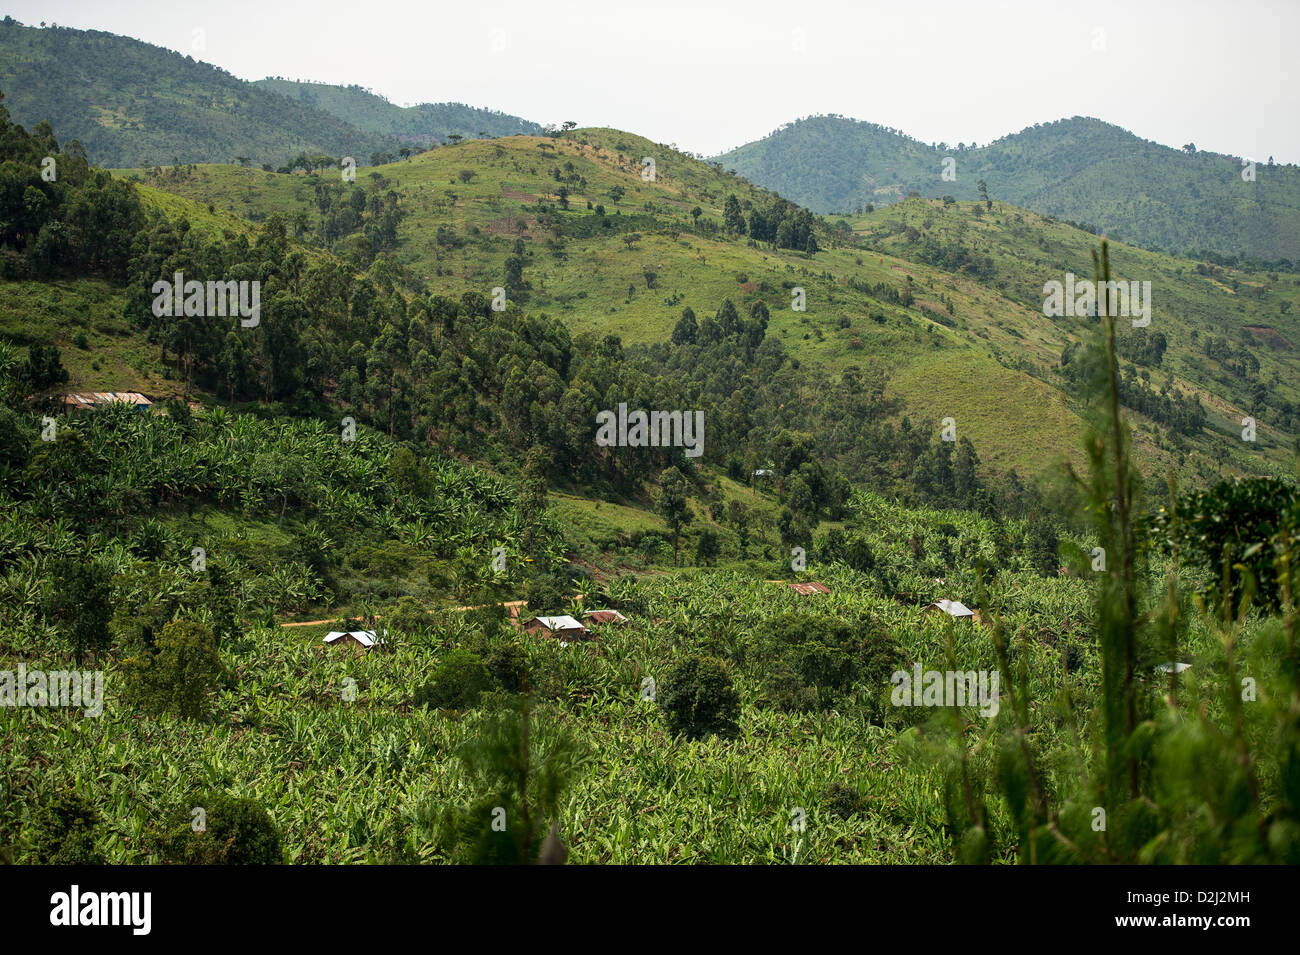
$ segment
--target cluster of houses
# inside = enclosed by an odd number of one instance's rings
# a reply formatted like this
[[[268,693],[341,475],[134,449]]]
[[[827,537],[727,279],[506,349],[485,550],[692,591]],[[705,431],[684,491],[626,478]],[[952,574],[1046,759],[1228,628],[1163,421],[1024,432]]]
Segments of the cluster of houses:
[[[584,612],[582,622],[569,615],[549,616],[535,616],[524,622],[521,629],[531,634],[557,638],[564,642],[577,641],[587,639],[593,635],[593,631],[606,626],[615,626],[628,623],[627,618],[617,610],[603,609]]]
[[[607,626],[618,626],[628,623],[628,618],[618,611],[609,608],[584,612],[581,622],[570,615],[534,616],[523,622],[522,629],[531,634],[558,639],[564,644],[593,638],[593,632]],[[386,642],[383,636],[372,630],[332,631],[322,639],[326,646],[350,648],[354,652],[361,652],[383,646]]]

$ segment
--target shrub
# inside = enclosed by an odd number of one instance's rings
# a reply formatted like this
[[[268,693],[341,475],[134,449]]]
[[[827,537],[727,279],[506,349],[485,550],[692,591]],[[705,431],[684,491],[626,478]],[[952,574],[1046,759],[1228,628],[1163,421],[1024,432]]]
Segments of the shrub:
[[[156,713],[171,712],[188,719],[200,719],[207,714],[211,696],[224,673],[212,631],[205,625],[191,621],[175,621],[164,626],[157,638],[155,652],[141,651],[124,661],[128,699],[145,710]]]
[[[838,694],[846,693],[857,683],[883,688],[893,667],[894,646],[886,634],[871,621],[845,621],[804,613],[790,613],[773,617],[757,628],[744,650],[747,662],[751,662],[762,675],[767,699],[781,709],[804,709],[811,693],[820,708],[830,708]]]
[[[869,804],[869,800],[852,787],[837,782],[831,784],[824,793],[824,800],[829,811],[842,819],[847,819],[854,815],[865,812]]]
[[[254,800],[220,793],[198,796],[193,807],[183,807],[176,811],[169,826],[153,836],[153,849],[166,862],[190,865],[276,865],[283,861],[280,832],[267,812]],[[195,807],[203,810],[203,830],[195,831]]]
[[[453,650],[444,657],[430,681],[417,688],[413,699],[414,705],[437,709],[460,710],[473,708],[483,693],[492,687],[493,681],[491,672],[478,655],[466,650]]]
[[[470,805],[439,808],[438,843],[450,862],[458,864],[513,864],[562,861],[565,853],[558,829],[563,794],[580,762],[580,753],[567,733],[550,721],[533,717],[527,698],[518,698],[517,705],[484,718],[457,754],[470,785],[466,791],[474,795]]]
[[[397,603],[388,616],[389,623],[398,631],[412,634],[431,629],[435,625],[436,619],[416,598],[409,596],[404,596]]]
[[[763,687],[765,699],[776,709],[787,712],[800,712],[815,709],[818,703],[818,694],[816,689],[808,686],[800,675],[793,668],[778,662],[770,671],[764,681]]]
[[[690,655],[681,660],[668,674],[663,691],[659,695],[659,702],[666,714],[670,731],[696,740],[709,735],[730,736],[737,732],[740,712],[740,699],[725,665],[717,658],[700,655]]]
[[[67,558],[57,564],[51,575],[54,586],[45,603],[45,614],[57,623],[71,645],[78,666],[87,652],[106,650],[111,642],[110,627],[112,593],[111,574],[108,569],[88,560]]]
[[[95,837],[101,821],[100,814],[87,799],[74,791],[66,791],[54,796],[37,814],[30,861],[42,865],[93,865],[104,864],[106,860],[95,844]]]
[[[503,690],[513,693],[518,693],[526,687],[528,675],[528,659],[523,647],[515,642],[498,641],[489,647],[484,659],[485,664],[494,684]]]
[[[549,574],[540,574],[532,579],[527,586],[525,597],[529,611],[533,614],[546,614],[562,609],[567,600],[568,592],[567,583],[559,577]]]

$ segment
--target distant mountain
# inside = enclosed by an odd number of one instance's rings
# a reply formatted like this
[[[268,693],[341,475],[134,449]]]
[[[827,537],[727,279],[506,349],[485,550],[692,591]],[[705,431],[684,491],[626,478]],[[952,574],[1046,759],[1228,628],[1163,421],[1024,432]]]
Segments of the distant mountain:
[[[359,86],[343,86],[268,78],[256,81],[254,85],[290,98],[307,106],[324,111],[349,124],[370,133],[392,137],[404,142],[426,145],[432,142],[446,141],[450,135],[472,138],[539,134],[543,128],[538,124],[497,111],[467,106],[459,103],[426,103],[403,108]]]
[[[62,140],[79,139],[93,163],[107,167],[133,167],[180,162],[234,162],[238,156],[279,167],[299,154],[341,156],[349,153],[364,163],[373,152],[391,153],[399,146],[394,139],[359,129],[328,113],[239,79],[218,68],[172,51],[114,34],[57,27],[36,29],[6,17],[0,24],[0,87],[13,120],[29,128],[42,121],[50,122]]]
[[[1300,262],[1300,166],[1268,164],[1268,157],[1255,157],[1254,181],[1244,181],[1241,157],[1162,146],[1096,119],[1079,117],[1035,126],[982,147],[928,145],[890,128],[837,116],[817,116],[795,121],[764,138],[716,157],[725,167],[819,213],[855,211],[866,204],[884,205],[916,192],[929,199],[949,195],[965,201],[978,198],[978,182],[984,179],[990,196],[1086,226],[1138,245],[1182,253],[1204,250],[1245,259]],[[948,157],[953,177],[943,178]]]

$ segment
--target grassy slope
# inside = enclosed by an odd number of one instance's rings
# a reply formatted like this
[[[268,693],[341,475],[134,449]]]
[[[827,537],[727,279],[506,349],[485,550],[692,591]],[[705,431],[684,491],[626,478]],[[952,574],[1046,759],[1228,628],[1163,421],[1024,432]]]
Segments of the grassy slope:
[[[49,281],[0,281],[0,333],[22,347],[33,343],[54,344],[61,348],[62,361],[69,374],[68,391],[141,391],[157,401],[182,394],[182,384],[171,378],[157,346],[146,342],[144,335],[124,316],[125,291],[102,280],[80,278]],[[254,235],[255,230],[247,221],[223,210],[213,210],[169,192],[142,185],[139,189],[146,208],[158,210],[173,218],[186,217],[194,230],[204,234]],[[85,348],[78,345],[78,335],[85,335]]]
[[[1198,456],[1226,450],[1236,468],[1286,467],[1294,438],[1261,415],[1259,443],[1250,447],[1239,440],[1240,420],[1248,411],[1248,388],[1203,352],[1207,336],[1236,343],[1247,342],[1262,364],[1257,379],[1273,394],[1293,404],[1300,400],[1300,321],[1300,276],[1284,273],[1251,273],[1213,267],[1204,276],[1187,260],[1118,244],[1112,246],[1112,267],[1117,278],[1151,282],[1153,306],[1150,329],[1139,331],[1120,321],[1119,334],[1139,336],[1161,330],[1169,344],[1161,367],[1151,370],[1152,383],[1161,387],[1172,377],[1173,387],[1189,394],[1198,394],[1208,414],[1206,433],[1190,444],[1193,469],[1204,472],[1207,466]],[[969,204],[948,205],[930,200],[911,200],[848,220],[860,237],[874,248],[914,256],[927,235],[941,243],[966,247],[993,259],[1001,301],[1014,307],[1010,315],[1001,314],[976,298],[973,304],[985,314],[969,316],[957,307],[958,327],[988,341],[998,354],[1010,359],[1028,355],[1035,375],[1059,382],[1053,368],[1065,343],[1087,334],[1087,325],[1078,318],[1047,318],[1042,315],[1043,285],[1048,280],[1064,281],[1066,271],[1081,278],[1091,276],[1095,238],[1069,225],[995,202],[993,214],[976,219]],[[1140,461],[1164,464],[1163,456],[1151,444],[1152,430],[1145,427],[1138,443]],[[911,242],[903,230],[910,226],[923,236]]]
[[[666,340],[683,306],[711,315],[726,296],[742,308],[762,297],[773,311],[770,329],[801,362],[832,381],[850,364],[878,363],[892,374],[889,388],[915,422],[953,416],[986,463],[1038,475],[1076,452],[1080,410],[1064,397],[1054,368],[1066,341],[1078,338],[1083,328],[1042,318],[1042,282],[1067,270],[1089,276],[1093,235],[1000,203],[994,215],[975,221],[968,203],[944,212],[939,202],[911,202],[851,221],[859,235],[814,257],[698,234],[691,229],[691,207],[718,222],[727,193],[765,205],[765,194],[736,177],[659,144],[616,130],[586,129],[560,141],[522,136],[439,149],[379,169],[401,196],[408,215],[400,228],[398,257],[429,282],[431,290],[451,294],[503,285],[503,264],[516,237],[525,238],[529,308],[560,315],[573,330],[618,334],[627,345]],[[1215,368],[1202,368],[1184,330],[1223,335],[1245,324],[1277,326],[1290,341],[1300,342],[1278,311],[1280,303],[1300,299],[1295,277],[1283,276],[1256,295],[1244,292],[1261,277],[1225,269],[1212,279],[1195,275],[1188,261],[1119,245],[1112,249],[1118,274],[1153,280],[1156,308],[1153,328],[1166,328],[1175,387],[1202,393],[1214,429],[1191,443],[1185,456],[1157,437],[1155,426],[1136,415],[1138,460],[1153,474],[1172,469],[1188,480],[1204,480],[1218,470],[1219,444],[1230,439],[1244,409]],[[257,219],[277,210],[307,211],[313,220],[312,179],[215,165],[163,187]],[[912,222],[942,240],[967,243],[997,263],[997,278],[989,285],[915,262],[916,248],[886,232]],[[563,231],[581,230],[588,202],[605,205],[611,227],[598,237],[558,240],[523,209],[559,186],[550,171],[567,163],[587,181],[584,189],[572,184]],[[1231,449],[1228,470],[1271,471],[1287,465],[1290,439],[1263,421],[1260,446]],[[849,280],[902,287],[911,275],[917,304],[909,309],[883,303],[844,285]],[[1262,356],[1262,376],[1291,394],[1295,353],[1270,351]],[[941,314],[940,294],[953,301],[956,327],[945,327],[919,311],[922,304]],[[785,283],[807,289],[807,312],[793,312]],[[437,244],[439,225],[469,241],[457,250]],[[656,182],[641,180],[642,156],[656,158]],[[618,237],[633,228],[643,237],[631,250]],[[1234,280],[1242,292],[1213,291]],[[658,275],[653,290],[646,287],[645,271]],[[462,169],[475,173],[467,184],[457,176]],[[626,192],[618,202],[610,194],[616,185]],[[1167,370],[1159,369],[1152,380],[1163,384]]]

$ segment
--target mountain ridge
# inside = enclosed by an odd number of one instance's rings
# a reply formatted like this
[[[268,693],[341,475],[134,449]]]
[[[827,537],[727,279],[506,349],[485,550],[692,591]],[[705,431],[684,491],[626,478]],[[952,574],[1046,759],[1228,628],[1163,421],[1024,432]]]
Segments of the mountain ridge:
[[[339,119],[367,132],[392,137],[402,142],[423,145],[455,135],[469,139],[486,132],[488,137],[515,135],[535,135],[542,132],[542,125],[499,111],[453,102],[425,102],[409,106],[400,106],[383,96],[360,86],[289,80],[276,76],[253,81],[254,85],[329,113]]]
[[[1269,164],[1261,157],[1248,171],[1240,157],[1206,151],[1179,150],[1144,139],[1119,126],[1095,118],[1078,116],[1028,127],[982,146],[927,144],[898,130],[833,114],[800,118],[753,142],[713,157],[713,161],[818,213],[845,212],[897,201],[914,191],[926,198],[976,199],[983,179],[991,196],[1146,247],[1181,255],[1205,251],[1263,263],[1300,261],[1300,166]]]

